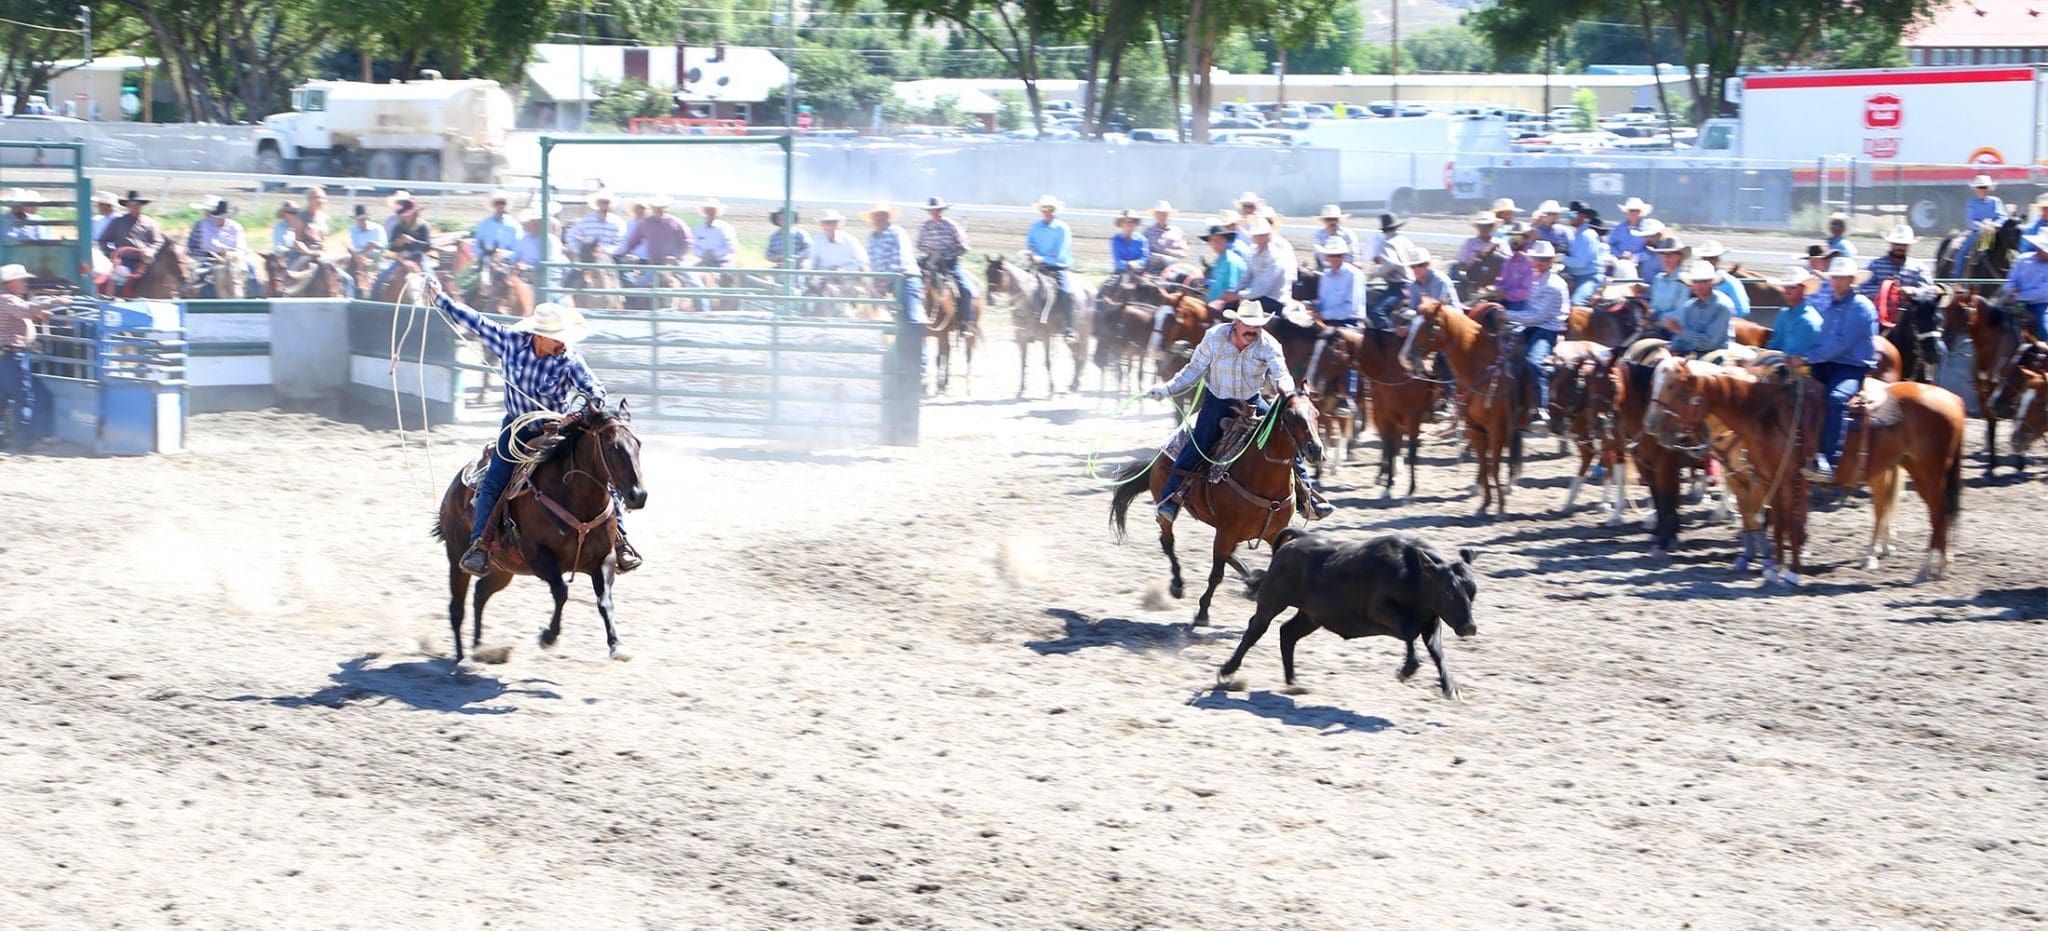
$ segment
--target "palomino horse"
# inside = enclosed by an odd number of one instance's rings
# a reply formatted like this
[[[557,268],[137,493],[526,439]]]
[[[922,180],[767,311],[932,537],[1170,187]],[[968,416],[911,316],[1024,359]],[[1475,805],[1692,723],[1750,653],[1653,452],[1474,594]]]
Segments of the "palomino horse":
[[[289,270],[283,255],[272,253],[265,256],[267,294],[271,297],[303,297],[334,298],[347,297],[352,285],[335,263],[316,258],[309,269],[296,273]]]
[[[1404,448],[1409,480],[1403,499],[1412,498],[1416,490],[1420,435],[1424,424],[1434,407],[1441,383],[1406,370],[1402,361],[1403,339],[1394,331],[1374,329],[1336,329],[1332,336],[1360,377],[1364,391],[1371,398],[1365,410],[1380,442],[1381,458],[1377,482],[1383,489],[1383,498],[1393,498],[1399,464]]]
[[[569,594],[563,575],[588,573],[612,658],[627,659],[614,628],[612,590],[618,529],[614,489],[627,510],[639,510],[647,499],[640,462],[640,442],[632,430],[628,407],[623,401],[615,411],[589,407],[560,422],[542,448],[526,480],[508,487],[497,508],[497,522],[512,525],[486,537],[493,549],[489,573],[478,579],[473,602],[472,646],[480,644],[483,610],[490,597],[507,586],[515,575],[533,575],[547,584],[555,602],[551,622],[540,634],[540,645],[551,648],[559,637],[563,609]],[[433,535],[442,540],[449,566],[450,618],[455,640],[455,663],[463,661],[462,624],[470,577],[457,565],[468,544],[475,493],[458,473],[444,494]]]
[[[1424,359],[1438,352],[1444,352],[1463,391],[1462,410],[1469,446],[1475,458],[1482,498],[1477,514],[1483,515],[1498,501],[1497,514],[1504,514],[1510,485],[1519,479],[1522,460],[1522,428],[1534,403],[1534,382],[1519,371],[1522,361],[1503,351],[1507,340],[1505,313],[1498,304],[1481,303],[1468,316],[1425,298],[1414,320],[1402,356],[1404,368],[1412,374],[1424,371]],[[1508,462],[1508,479],[1502,480],[1501,461],[1504,455]]]
[[[2001,408],[2011,410],[2010,403],[1994,403],[1994,397],[2004,376],[2032,340],[2025,332],[2027,325],[2019,314],[2010,308],[1971,293],[1957,295],[1956,302],[1967,311],[1967,328],[1974,348],[1972,364],[1973,380],[1980,414],[1985,424],[1986,475],[1994,473],[2000,461],[1996,441],[1997,423],[2003,415]],[[2025,456],[2018,456],[2014,470],[2025,471]]]
[[[1758,381],[1748,373],[1694,360],[1666,359],[1656,369],[1649,429],[1667,446],[1707,430],[1707,417],[1715,418],[1740,438],[1755,480],[1766,487],[1762,499],[1771,507],[1773,555],[1781,571],[1775,580],[1767,568],[1764,580],[1798,585],[1803,562],[1809,494],[1802,467],[1813,448],[1826,405],[1816,382],[1802,378],[1780,383]],[[1891,384],[1866,382],[1865,393],[1879,395],[1879,406],[1868,415],[1858,417],[1844,440],[1836,481],[1838,487],[1870,486],[1874,510],[1874,533],[1863,567],[1873,570],[1890,550],[1892,518],[1902,489],[1902,472],[1909,475],[1930,513],[1931,535],[1919,579],[1941,578],[1947,568],[1949,533],[1960,513],[1962,443],[1965,412],[1962,400],[1946,389],[1910,382]]]
[[[1049,394],[1057,394],[1057,384],[1052,375],[1052,346],[1062,339],[1062,322],[1053,309],[1054,289],[1048,276],[1032,273],[1011,264],[1000,256],[990,255],[988,259],[986,278],[989,294],[1001,293],[1007,295],[1020,353],[1020,374],[1018,397],[1026,395],[1029,349],[1035,343],[1043,343]],[[1071,308],[1072,326],[1076,335],[1069,347],[1073,361],[1073,374],[1068,392],[1079,392],[1086,357],[1090,320],[1087,311],[1092,303],[1092,290],[1077,278],[1072,278],[1075,285]]]
[[[957,336],[963,349],[965,358],[965,382],[968,394],[972,393],[972,362],[976,345],[979,339],[979,313],[973,314],[973,324],[968,323],[968,315],[962,313],[959,304],[963,296],[950,268],[944,267],[928,256],[919,261],[923,284],[923,297],[927,334],[937,342],[937,353],[933,361],[937,392],[942,393],[947,389],[951,375],[953,341]]]
[[[1250,574],[1234,554],[1243,542],[1260,540],[1272,543],[1288,525],[1294,509],[1294,460],[1298,454],[1316,463],[1324,453],[1316,432],[1317,413],[1308,395],[1298,392],[1285,396],[1244,435],[1244,446],[1239,450],[1210,450],[1228,465],[1213,465],[1211,475],[1190,476],[1182,487],[1186,513],[1216,528],[1211,571],[1192,626],[1207,626],[1212,599],[1228,564],[1250,579]],[[1148,487],[1156,503],[1172,470],[1172,459],[1162,453],[1121,471],[1111,504],[1111,521],[1119,541],[1125,537],[1127,513],[1133,500]],[[1171,565],[1170,594],[1182,598],[1184,587],[1172,523],[1160,521],[1160,543]]]
[[[240,299],[245,296],[250,269],[244,253],[236,250],[229,250],[203,262],[197,272],[186,281],[182,296],[188,298]]]

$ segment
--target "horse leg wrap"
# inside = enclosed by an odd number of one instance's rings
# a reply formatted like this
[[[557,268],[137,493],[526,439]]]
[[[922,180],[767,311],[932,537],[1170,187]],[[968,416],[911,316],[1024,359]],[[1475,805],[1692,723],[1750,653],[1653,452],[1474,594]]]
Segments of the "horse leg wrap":
[[[1167,321],[1171,318],[1174,308],[1170,306],[1162,306],[1156,309],[1151,335],[1146,350],[1148,356],[1156,356],[1162,352],[1163,332]]]

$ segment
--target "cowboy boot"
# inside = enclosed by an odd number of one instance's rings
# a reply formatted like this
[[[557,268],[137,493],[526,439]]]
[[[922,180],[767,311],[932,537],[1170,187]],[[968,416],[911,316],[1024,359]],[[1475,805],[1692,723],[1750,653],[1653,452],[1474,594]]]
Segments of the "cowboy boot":
[[[1334,507],[1314,489],[1303,483],[1296,483],[1295,496],[1296,511],[1304,520],[1315,521],[1329,517],[1334,511]]]
[[[490,569],[490,559],[480,539],[471,543],[458,562],[458,568],[471,575],[480,577],[488,574]]]
[[[642,565],[643,560],[628,540],[622,538],[615,550],[615,573],[622,574],[630,572]]]

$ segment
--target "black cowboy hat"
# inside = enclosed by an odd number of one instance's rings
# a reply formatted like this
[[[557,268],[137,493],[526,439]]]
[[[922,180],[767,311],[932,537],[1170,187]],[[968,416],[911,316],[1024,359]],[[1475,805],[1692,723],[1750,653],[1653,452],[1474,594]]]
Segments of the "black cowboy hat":
[[[1405,219],[1399,217],[1392,213],[1381,213],[1379,219],[1381,231],[1385,231],[1399,228],[1407,222]]]
[[[1807,245],[1805,252],[1806,258],[1833,258],[1841,255],[1840,251],[1829,247],[1824,242]]]
[[[771,224],[778,225],[783,225],[783,212],[780,207],[770,211],[768,215],[768,219]],[[793,210],[790,212],[789,223],[792,225],[800,221],[800,212]]]
[[[1226,225],[1220,224],[1212,224],[1207,229],[1204,235],[1204,239],[1212,239],[1217,236],[1229,236],[1233,237],[1236,235],[1235,231]]]
[[[153,202],[152,199],[143,196],[136,190],[130,189],[126,195],[117,202],[123,206],[131,204],[141,204],[145,205]]]
[[[367,206],[358,202],[353,209],[353,216],[359,218],[366,217],[369,215]]]
[[[1590,212],[1591,208],[1583,202],[1579,200],[1571,200],[1566,206],[1568,211],[1579,214],[1584,214]]]

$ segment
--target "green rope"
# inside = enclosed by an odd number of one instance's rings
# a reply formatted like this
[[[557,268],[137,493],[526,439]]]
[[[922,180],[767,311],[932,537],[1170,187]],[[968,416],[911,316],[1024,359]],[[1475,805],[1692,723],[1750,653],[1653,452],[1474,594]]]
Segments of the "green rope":
[[[1176,425],[1175,432],[1185,431],[1189,433],[1189,441],[1201,458],[1216,467],[1228,468],[1253,448],[1264,449],[1276,422],[1280,419],[1278,410],[1270,412],[1253,439],[1236,453],[1223,460],[1213,459],[1193,440],[1191,427],[1199,412],[1206,386],[1206,377],[1197,382],[1184,418]],[[1086,463],[1085,472],[1088,478],[1099,480],[1106,479],[1099,465],[1105,435],[1098,431]],[[1128,477],[1111,483],[1112,487],[1135,481],[1148,475],[1152,467],[1164,456],[1165,446],[1159,446],[1143,467]],[[1123,401],[1111,414],[1111,422],[1118,420],[1134,404],[1147,398],[1149,394],[1142,392]]]

